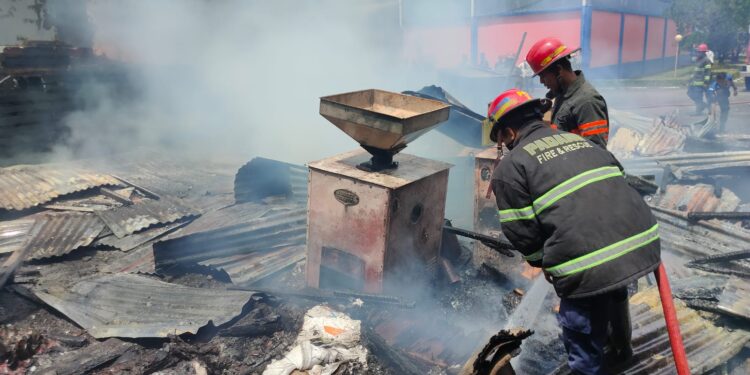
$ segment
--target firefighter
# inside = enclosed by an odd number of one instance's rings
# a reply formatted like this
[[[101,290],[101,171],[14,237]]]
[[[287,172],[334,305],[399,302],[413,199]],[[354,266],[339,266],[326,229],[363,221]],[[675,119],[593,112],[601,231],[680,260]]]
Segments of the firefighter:
[[[708,96],[711,103],[716,103],[720,109],[719,132],[724,133],[730,107],[729,103],[730,91],[730,87],[733,91],[734,96],[738,95],[737,87],[735,85],[731,74],[723,72],[720,72],[715,75],[715,80],[710,83],[708,90]]]
[[[492,122],[491,139],[501,148],[503,144],[510,150],[493,171],[492,184],[503,232],[530,265],[541,268],[561,299],[558,319],[563,331],[563,342],[567,352],[569,366],[576,374],[608,374],[607,365],[632,358],[631,333],[627,285],[656,269],[660,262],[660,245],[656,220],[642,198],[624,179],[621,166],[611,153],[598,147],[581,136],[551,128],[541,118],[550,106],[548,99],[532,99],[528,93],[514,88],[499,95],[489,106],[488,119]]]
[[[706,54],[708,51],[708,46],[705,44],[700,44],[696,49],[695,64],[694,71],[690,81],[689,81],[687,94],[695,104],[695,111],[694,115],[701,115],[708,106],[703,99],[705,93],[707,96],[707,90],[710,83],[712,65]]]
[[[604,99],[591,84],[587,82],[581,71],[573,71],[570,59],[571,54],[579,50],[568,47],[559,40],[551,37],[542,39],[533,45],[526,56],[526,60],[543,85],[549,89],[547,97],[555,99],[551,120],[552,127],[557,128],[580,135],[605,149],[609,134],[609,122],[607,106]]]

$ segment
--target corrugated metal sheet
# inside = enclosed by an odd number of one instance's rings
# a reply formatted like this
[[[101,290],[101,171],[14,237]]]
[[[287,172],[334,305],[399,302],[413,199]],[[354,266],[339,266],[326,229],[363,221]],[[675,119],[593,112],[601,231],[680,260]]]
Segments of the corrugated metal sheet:
[[[208,223],[197,223],[197,229],[192,223],[182,231],[170,236],[167,240],[156,243],[154,247],[154,252],[158,268],[168,267],[177,264],[193,264],[210,259],[227,257],[259,251],[304,244],[306,236],[306,208],[298,206],[293,209],[273,209],[261,217],[251,219],[252,214],[242,214],[246,219],[242,221],[238,220],[232,225],[213,229],[212,225],[220,222],[227,221],[228,217],[216,218]],[[228,211],[218,214],[231,216],[238,213],[235,211]]]
[[[251,285],[259,280],[285,269],[305,259],[306,253],[306,246],[300,245],[298,246],[284,247],[277,250],[261,251],[252,253],[220,258],[214,258],[199,262],[199,264],[221,270],[228,274],[233,284],[243,286]]]
[[[90,162],[90,168],[102,170],[161,195],[173,196],[181,199],[193,206],[206,211],[210,209],[233,203],[232,181],[240,163],[226,163],[206,160],[205,158],[195,161],[183,157],[175,158],[173,154],[153,152],[144,153],[139,151],[127,154],[118,154],[104,163]]]
[[[660,225],[659,232],[663,248],[674,252],[685,258],[696,258],[742,250],[747,248],[747,245],[750,241],[750,232],[734,224],[718,221],[700,221],[694,224],[688,221],[685,213],[652,206],[652,210]]]
[[[119,207],[111,210],[103,211],[96,211],[96,215],[100,217],[111,231],[118,237],[121,238],[155,224],[168,224],[184,218],[194,217],[200,215],[198,211],[175,199],[162,198],[158,200],[146,199],[132,205]]]
[[[261,217],[273,210],[278,211],[280,207],[257,203],[243,203],[229,206],[213,211],[207,212],[194,220],[178,232],[169,235],[166,239],[175,239],[197,233],[206,232],[248,222]]]
[[[691,212],[712,212],[716,211],[720,212],[735,211],[741,202],[739,198],[730,190],[725,188],[721,188],[721,198],[716,196],[714,186],[703,184],[697,184],[695,185],[668,185],[665,191],[659,198],[656,204],[660,207],[675,210]]]
[[[610,116],[613,132],[607,148],[621,159],[628,159],[638,156],[650,156],[672,154],[683,150],[687,136],[680,129],[673,115],[656,118],[649,118],[622,111],[611,111]]]
[[[34,222],[39,221],[39,232],[27,242],[30,249],[28,259],[37,259],[63,255],[81,247],[90,245],[93,241],[104,229],[104,223],[93,214],[72,213],[41,213],[23,219],[0,222],[0,253],[16,251],[24,245],[24,241]]]
[[[651,288],[632,296],[631,301],[631,315],[633,331],[632,341],[634,352],[634,358],[624,365],[614,369],[615,374],[639,374],[670,375],[676,372],[657,288]],[[703,374],[726,362],[737,354],[750,340],[750,332],[742,330],[732,331],[718,327],[700,316],[681,301],[675,300],[675,306],[691,372],[695,374]],[[552,374],[569,374],[570,370],[564,365]]]
[[[113,274],[82,281],[69,290],[34,290],[35,295],[85,329],[95,338],[118,337],[138,338],[143,337],[165,337],[171,334],[194,333],[210,321],[217,326],[225,323],[240,314],[244,306],[254,294],[253,292],[195,288],[172,284],[133,274]]]
[[[23,219],[0,222],[0,253],[6,253],[18,250],[24,245],[28,233],[31,229],[35,220],[26,218],[28,219]]]
[[[269,196],[283,196],[297,202],[306,202],[308,194],[307,185],[308,172],[306,167],[264,158],[257,157],[241,167],[235,176],[234,187],[235,203],[258,201]]]
[[[26,165],[20,165],[0,169],[0,208],[8,210],[23,210],[50,201],[59,196],[103,185],[117,185],[119,181],[110,176],[91,172],[67,166],[41,165],[36,166]]]
[[[724,290],[719,298],[718,309],[731,315],[745,319],[750,320],[750,284],[745,280],[734,277],[729,279]]]
[[[678,130],[667,126],[658,124],[654,126],[650,132],[646,133],[639,143],[637,149],[637,154],[644,156],[666,155],[681,151],[685,144],[686,136]]]
[[[100,266],[99,271],[102,273],[134,273],[155,274],[156,271],[152,244],[146,244],[131,250]]]
[[[178,222],[159,227],[154,228],[120,238],[113,234],[96,240],[96,244],[108,246],[124,251],[128,251],[140,246],[150,241],[154,240],[174,231],[188,223],[186,222]]]
[[[64,255],[80,247],[86,246],[92,243],[95,238],[101,233],[104,228],[104,223],[93,214],[77,213],[67,213],[63,214],[51,214],[39,215],[35,217],[36,221],[40,223],[40,231],[29,241],[28,245],[30,248],[29,259],[38,259]]]

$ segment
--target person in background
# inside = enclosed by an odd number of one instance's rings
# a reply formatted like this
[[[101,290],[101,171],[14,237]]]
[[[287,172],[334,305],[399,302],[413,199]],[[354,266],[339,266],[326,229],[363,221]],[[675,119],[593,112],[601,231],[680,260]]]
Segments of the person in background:
[[[551,105],[547,99],[534,99],[526,92],[510,88],[489,104],[487,119],[492,123],[490,138],[500,146],[504,145],[510,150],[499,162],[492,175],[491,181],[503,233],[532,267],[540,267],[561,299],[558,320],[562,328],[562,339],[568,355],[568,364],[574,374],[597,375],[614,374],[609,367],[633,358],[627,285],[654,271],[660,265],[660,246],[658,225],[653,214],[638,192],[629,185],[623,177],[622,167],[612,154],[580,136],[551,128],[541,118]]]
[[[715,63],[714,56],[715,56],[713,51],[709,49],[706,52],[706,56],[709,61],[713,64]]]
[[[710,102],[718,105],[720,112],[719,129],[719,133],[724,133],[730,107],[729,99],[730,95],[730,87],[733,91],[733,95],[737,97],[738,93],[737,88],[734,84],[732,74],[721,72],[715,74],[715,79],[710,84],[708,90],[708,95]]]
[[[700,44],[696,49],[695,64],[694,71],[690,81],[689,81],[687,94],[695,104],[695,111],[694,115],[702,115],[707,106],[703,99],[705,93],[707,96],[707,90],[710,83],[712,65],[707,56],[708,48],[706,44]]]
[[[480,59],[478,67],[481,69],[487,70],[491,69],[490,68],[488,61],[487,61],[485,53],[481,53],[480,55]]]
[[[603,97],[585,78],[583,73],[579,70],[573,71],[570,56],[580,49],[574,49],[566,46],[558,39],[550,37],[539,40],[531,47],[526,57],[527,62],[535,75],[539,75],[540,83],[549,89],[547,98],[554,98],[554,105],[552,109],[551,127],[580,135],[602,148],[606,149],[609,132],[609,122],[607,104]]]

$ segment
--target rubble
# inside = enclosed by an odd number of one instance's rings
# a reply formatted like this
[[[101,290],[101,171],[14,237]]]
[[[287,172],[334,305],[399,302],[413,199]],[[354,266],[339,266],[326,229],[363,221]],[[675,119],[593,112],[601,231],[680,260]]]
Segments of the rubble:
[[[634,295],[631,299],[631,315],[633,330],[633,359],[613,369],[615,374],[674,374],[674,367],[671,350],[661,309],[658,291],[653,287]],[[697,374],[706,373],[725,363],[744,348],[750,339],[750,332],[743,330],[731,330],[720,327],[700,316],[680,301],[675,301],[675,304],[691,372]],[[566,363],[552,373],[556,375],[570,374]]]
[[[307,223],[307,170],[301,166],[258,157],[243,165],[199,163],[164,155],[116,155],[109,163],[88,160],[70,164],[12,167],[0,171],[37,176],[14,181],[0,223],[0,260],[9,266],[2,269],[11,284],[0,292],[0,324],[13,324],[14,342],[0,340],[5,349],[13,346],[13,371],[56,372],[61,373],[87,371],[98,374],[143,373],[260,373],[287,354],[315,353],[312,347],[298,341],[305,313],[315,304],[325,303],[331,315],[345,314],[360,323],[358,343],[363,348],[356,360],[340,364],[337,373],[410,374],[454,374],[475,364],[472,356],[505,325],[522,326],[523,331],[503,331],[488,343],[494,354],[481,368],[511,364],[520,373],[547,373],[565,358],[555,320],[556,296],[540,297],[533,285],[550,288],[543,279],[532,285],[533,273],[509,262],[499,267],[485,259],[476,264],[464,241],[443,230],[443,246],[434,266],[439,277],[424,295],[414,299],[352,291],[306,290],[304,276]],[[618,141],[631,148],[631,159],[622,160],[629,171],[656,171],[670,177],[651,186],[647,198],[660,224],[664,260],[677,286],[688,280],[704,281],[720,273],[733,275],[699,291],[674,293],[685,302],[677,307],[694,373],[706,373],[721,364],[746,358],[741,350],[750,339],[742,325],[726,323],[725,317],[749,317],[743,298],[750,269],[745,258],[750,232],[740,225],[746,208],[743,192],[709,179],[719,171],[745,166],[742,153],[686,153],[686,135],[665,120],[654,130],[650,119],[635,127],[620,126]],[[621,369],[622,373],[670,373],[671,355],[656,293],[649,288],[631,299],[637,359]],[[72,170],[76,175],[50,190],[39,189],[30,201],[21,192],[30,187],[46,185],[38,177],[57,180]],[[8,355],[4,354],[2,366],[9,366]]]
[[[119,239],[129,235],[156,224],[169,224],[182,219],[195,217],[199,215],[198,211],[176,200],[164,198],[159,200],[145,199],[132,205],[124,206],[108,210],[102,210],[96,211],[96,214]]]
[[[143,276],[128,274],[114,274],[81,281],[70,290],[56,290],[53,286],[36,288],[32,291],[40,299],[65,315],[87,330],[94,338],[119,337],[166,337],[171,334],[178,335],[186,332],[195,333],[209,322],[219,326],[239,315],[254,293],[242,291],[225,291],[185,287],[156,280]]]
[[[28,165],[0,168],[0,208],[7,210],[22,210],[48,202],[60,196],[100,186],[116,185],[120,182],[112,177],[80,169],[63,166],[34,166]]]

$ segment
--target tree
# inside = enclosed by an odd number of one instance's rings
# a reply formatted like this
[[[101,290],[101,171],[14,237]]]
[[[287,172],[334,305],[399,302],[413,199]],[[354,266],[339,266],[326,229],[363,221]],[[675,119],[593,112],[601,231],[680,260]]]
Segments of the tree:
[[[686,36],[682,42],[682,46],[689,47],[702,43],[707,43],[710,49],[716,53],[721,61],[729,57],[736,58],[737,52],[743,49],[747,42],[748,35],[747,31],[750,24],[750,0],[673,0],[667,15],[676,22],[678,32]]]

